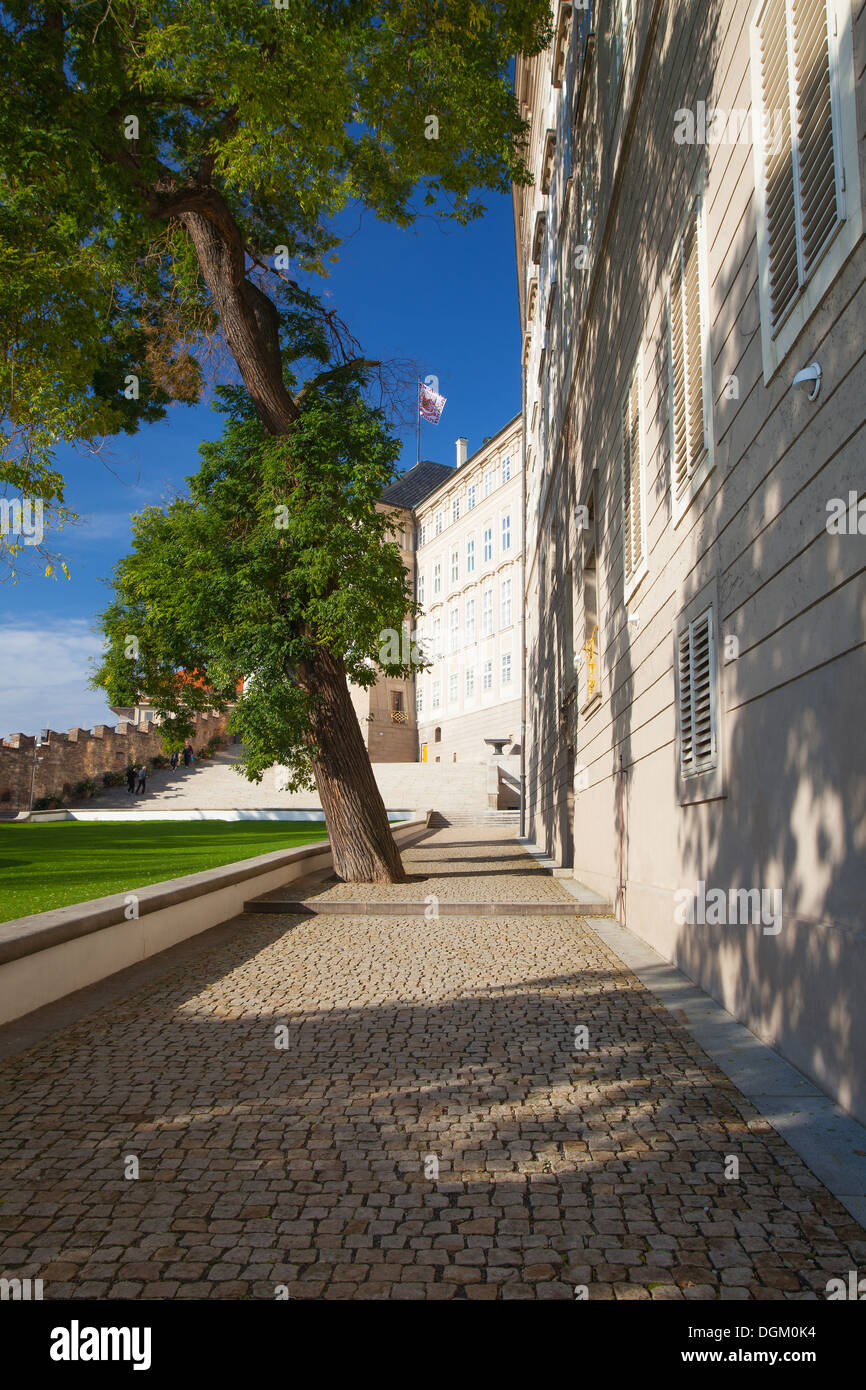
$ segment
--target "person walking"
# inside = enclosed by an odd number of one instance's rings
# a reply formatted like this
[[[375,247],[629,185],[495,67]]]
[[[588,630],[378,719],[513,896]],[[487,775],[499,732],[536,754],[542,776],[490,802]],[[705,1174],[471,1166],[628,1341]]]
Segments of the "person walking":
[[[126,772],[126,780],[128,793],[134,796],[136,783],[136,769],[131,762],[127,767]]]
[[[147,767],[143,762],[137,772],[137,778],[135,790],[137,795],[146,794]]]
[[[171,752],[170,759],[170,766],[173,771],[177,768],[178,760],[179,755],[176,749]]]
[[[183,759],[184,765],[188,767],[194,760],[194,755],[193,748],[188,740],[183,750]]]

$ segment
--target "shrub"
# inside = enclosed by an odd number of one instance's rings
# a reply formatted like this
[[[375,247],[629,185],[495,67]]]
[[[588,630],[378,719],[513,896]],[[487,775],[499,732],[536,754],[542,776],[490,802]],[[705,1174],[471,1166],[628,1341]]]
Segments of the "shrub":
[[[114,770],[103,773],[102,778],[103,787],[116,787],[124,785],[126,781],[126,771]]]
[[[76,798],[89,799],[99,794],[100,789],[97,783],[92,779],[88,777],[75,784],[72,789],[72,795]]]

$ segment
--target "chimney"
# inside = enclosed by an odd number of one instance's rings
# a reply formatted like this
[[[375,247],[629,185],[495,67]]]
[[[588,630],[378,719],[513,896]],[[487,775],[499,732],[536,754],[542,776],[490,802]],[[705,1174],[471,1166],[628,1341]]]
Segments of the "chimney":
[[[467,438],[463,437],[459,437],[456,441],[456,464],[458,469],[466,463],[467,457]]]

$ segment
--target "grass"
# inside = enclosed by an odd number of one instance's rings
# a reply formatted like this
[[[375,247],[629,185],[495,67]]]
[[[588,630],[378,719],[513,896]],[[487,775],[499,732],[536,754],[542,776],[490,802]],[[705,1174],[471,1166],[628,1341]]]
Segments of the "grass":
[[[0,920],[4,921],[148,885],[282,849],[289,849],[327,837],[322,822],[208,821],[145,823],[144,822],[68,822],[0,825]]]

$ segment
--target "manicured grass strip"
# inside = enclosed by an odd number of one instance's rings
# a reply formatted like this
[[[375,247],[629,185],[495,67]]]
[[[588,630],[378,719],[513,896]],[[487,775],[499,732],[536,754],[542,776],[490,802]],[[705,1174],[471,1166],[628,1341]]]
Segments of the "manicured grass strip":
[[[0,920],[5,921],[187,875],[281,849],[290,849],[327,837],[323,822],[212,821],[170,822],[151,824],[139,822],[70,822],[0,825]]]

